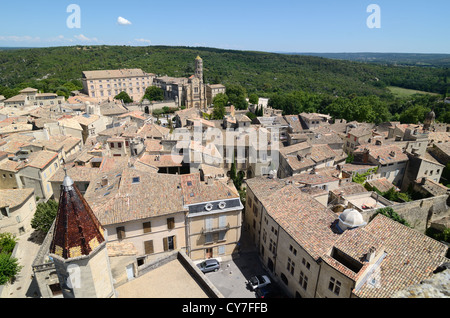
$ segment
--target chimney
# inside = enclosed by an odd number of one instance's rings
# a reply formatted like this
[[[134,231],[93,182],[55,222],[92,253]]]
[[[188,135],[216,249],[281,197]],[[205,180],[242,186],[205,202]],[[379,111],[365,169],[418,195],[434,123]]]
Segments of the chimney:
[[[368,149],[364,149],[363,154],[363,163],[368,163],[369,159],[369,151]]]
[[[101,186],[103,187],[108,186],[108,177],[106,176],[104,176],[101,181]]]
[[[366,259],[365,261],[370,263],[371,262],[374,260],[376,254],[376,250],[375,247],[371,247],[369,250],[369,251],[366,255]]]

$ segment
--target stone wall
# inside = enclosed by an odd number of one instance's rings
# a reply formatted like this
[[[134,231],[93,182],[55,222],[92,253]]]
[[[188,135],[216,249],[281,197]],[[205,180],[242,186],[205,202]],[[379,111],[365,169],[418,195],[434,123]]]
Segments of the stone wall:
[[[410,224],[413,229],[423,232],[427,229],[432,221],[442,218],[442,217],[450,215],[450,209],[447,203],[448,195],[444,195],[440,196],[434,197],[403,203],[398,203],[391,206],[390,207]],[[376,213],[376,210],[370,210],[362,212],[362,213],[365,220],[367,220]]]
[[[395,294],[393,298],[450,298],[450,269],[447,270],[434,275],[429,279],[425,280],[419,284],[410,287]]]

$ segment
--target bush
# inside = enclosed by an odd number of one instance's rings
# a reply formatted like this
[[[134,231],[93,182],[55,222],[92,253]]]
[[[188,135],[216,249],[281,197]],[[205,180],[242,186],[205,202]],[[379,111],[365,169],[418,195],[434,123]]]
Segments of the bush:
[[[19,266],[18,261],[16,258],[10,257],[10,254],[6,253],[0,253],[0,285],[3,285],[7,283],[20,272],[21,266]]]
[[[404,225],[410,227],[410,226],[406,220],[395,212],[391,207],[385,207],[387,208],[382,208],[377,210],[377,212],[369,219],[372,220],[379,214],[381,214],[387,217]]]
[[[0,233],[0,253],[4,253],[11,254],[16,244],[17,240],[14,235],[13,235],[10,233]]]

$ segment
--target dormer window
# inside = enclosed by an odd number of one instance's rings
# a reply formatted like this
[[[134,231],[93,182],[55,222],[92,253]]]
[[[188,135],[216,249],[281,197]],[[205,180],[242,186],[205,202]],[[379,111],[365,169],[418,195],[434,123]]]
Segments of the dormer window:
[[[136,184],[140,183],[140,177],[133,177],[132,180],[132,184]]]

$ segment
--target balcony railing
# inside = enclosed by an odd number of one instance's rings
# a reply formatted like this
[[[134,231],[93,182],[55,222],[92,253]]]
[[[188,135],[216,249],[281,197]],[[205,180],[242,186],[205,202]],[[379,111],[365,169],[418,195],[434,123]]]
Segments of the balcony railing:
[[[217,233],[215,232],[228,231],[230,228],[230,224],[228,224],[225,226],[212,228],[206,229],[208,228],[203,228],[202,227],[201,234],[205,235],[203,234]]]

